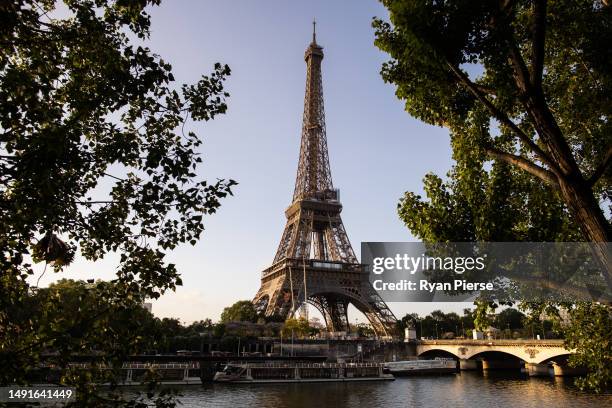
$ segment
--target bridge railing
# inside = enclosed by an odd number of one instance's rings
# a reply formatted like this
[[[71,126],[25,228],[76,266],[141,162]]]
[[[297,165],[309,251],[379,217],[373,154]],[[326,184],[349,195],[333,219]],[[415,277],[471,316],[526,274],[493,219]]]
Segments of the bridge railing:
[[[565,340],[559,339],[543,339],[539,340],[533,339],[483,339],[479,340],[471,339],[435,339],[433,340],[417,340],[415,343],[425,345],[486,345],[509,346],[539,345],[544,346],[563,346]]]

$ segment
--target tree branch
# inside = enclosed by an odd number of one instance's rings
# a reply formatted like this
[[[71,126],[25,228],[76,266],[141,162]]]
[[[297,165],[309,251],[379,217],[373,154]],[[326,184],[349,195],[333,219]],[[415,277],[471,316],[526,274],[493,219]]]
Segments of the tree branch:
[[[505,114],[490,101],[467,76],[466,74],[447,60],[446,62],[448,67],[453,73],[480,102],[484,104],[486,108],[490,111],[497,120],[504,125],[508,126],[529,149],[545,164],[550,168],[553,173],[558,172],[556,167],[546,153]]]
[[[547,149],[550,159],[546,166],[559,177],[579,171],[572,152],[548,106],[542,88],[534,86],[531,80],[531,75],[515,39],[512,24],[506,19],[501,19],[501,29],[506,40],[508,48],[508,58],[513,71],[513,75],[519,94],[519,99],[525,108],[537,133]],[[499,21],[494,18],[494,27]],[[542,41],[542,47],[544,46],[543,37],[537,41]],[[533,0],[537,2],[546,0]],[[545,9],[540,11],[545,13]]]
[[[523,98],[527,99],[531,93],[533,87],[531,82],[529,70],[512,36],[508,41],[510,62],[513,69],[516,84],[522,94]]]
[[[574,285],[567,282],[558,282],[551,279],[531,277],[527,279],[521,276],[517,276],[510,274],[507,276],[512,280],[523,285],[527,286],[532,289],[547,289],[556,291],[566,293],[581,299],[586,299],[608,303],[612,302],[612,300],[607,293],[598,289],[590,288],[585,288]]]
[[[508,14],[511,10],[514,5],[515,1],[513,0],[503,0],[502,2],[501,0],[500,8],[504,13]]]
[[[559,184],[557,178],[554,173],[537,165],[523,157],[504,152],[494,148],[485,148],[487,155],[491,157],[516,166],[526,171],[551,185],[553,187],[557,189],[559,188]]]
[[[546,22],[546,10],[547,4],[546,0],[534,0],[533,17],[534,19],[532,29],[533,36],[532,47],[532,62],[530,76],[532,86],[537,89],[541,89],[544,61],[545,40]]]
[[[592,175],[588,178],[587,183],[592,187],[601,177],[606,172],[608,168],[612,163],[612,146],[610,146],[607,151],[601,163],[597,167],[594,171]]]
[[[513,69],[516,84],[523,97],[526,98],[529,94],[532,88],[530,77],[530,73],[518,47],[514,38],[513,31],[511,24],[506,21],[509,17],[508,15],[513,6],[511,2],[500,1],[500,16],[494,15],[491,21],[493,28],[499,28],[501,21],[502,30],[508,30],[502,35],[505,37],[509,50],[508,55],[510,64]],[[534,0],[538,2],[542,0]]]
[[[109,200],[107,201],[76,201],[76,203],[82,205],[87,205],[106,204],[111,204],[119,202],[117,201]]]
[[[497,94],[495,89],[491,87],[484,85],[475,83],[476,88],[483,93],[488,94],[494,96]]]
[[[120,181],[127,181],[127,179],[118,177],[108,173],[104,172],[103,175],[107,176]]]

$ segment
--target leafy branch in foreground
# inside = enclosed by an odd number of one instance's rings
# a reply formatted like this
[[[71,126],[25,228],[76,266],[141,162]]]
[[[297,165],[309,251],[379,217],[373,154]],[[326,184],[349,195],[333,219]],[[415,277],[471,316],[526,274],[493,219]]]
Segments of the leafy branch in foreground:
[[[65,331],[63,339],[58,338],[63,327],[60,321],[48,323],[55,334],[37,331],[32,321],[18,319],[20,309],[32,294],[27,279],[36,272],[31,261],[43,262],[58,271],[72,262],[78,250],[83,258],[94,261],[113,253],[121,254],[112,290],[99,291],[99,296],[114,308],[157,296],[181,283],[176,266],[165,261],[166,252],[185,242],[195,244],[204,229],[204,217],[216,212],[222,198],[230,194],[234,180],[201,181],[196,172],[202,160],[199,151],[202,141],[195,133],[185,130],[186,120],[209,121],[227,110],[223,81],[231,72],[227,65],[215,64],[213,72],[191,85],[175,86],[171,66],[145,46],[151,23],[145,8],[160,1],[65,0],[61,12],[53,0],[19,0],[0,4],[0,176],[0,350],[0,384],[27,382],[27,372],[39,360],[41,349],[79,340],[80,330]],[[112,354],[116,348],[100,340],[99,348]],[[92,347],[88,339],[82,339],[82,351]]]
[[[612,312],[610,308],[604,305],[582,301],[569,309],[570,323],[564,329],[566,349],[577,350],[577,353],[570,355],[569,364],[575,367],[584,367],[589,371],[585,376],[576,380],[577,385],[581,388],[602,392],[612,385]]]

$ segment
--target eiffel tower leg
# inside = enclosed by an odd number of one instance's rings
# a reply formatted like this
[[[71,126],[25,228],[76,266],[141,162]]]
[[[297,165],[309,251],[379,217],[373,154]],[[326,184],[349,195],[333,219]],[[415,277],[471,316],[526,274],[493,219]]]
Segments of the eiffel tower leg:
[[[262,285],[254,297],[252,302],[258,314],[266,314],[272,295],[269,285]]]
[[[266,312],[266,316],[276,315],[284,318],[288,318],[291,312],[292,305],[290,289],[284,288],[276,290],[273,296],[274,303],[270,302],[268,306],[268,310]]]
[[[366,293],[363,293],[361,302],[356,302],[355,305],[366,317],[374,329],[376,334],[380,336],[391,336],[395,335],[397,330],[396,325],[397,319],[380,296],[371,286],[368,285],[361,289]]]
[[[292,301],[288,280],[281,276],[279,279],[263,284],[253,300],[253,304],[258,312],[268,316],[278,315],[278,316],[286,318],[291,311]]]
[[[348,322],[347,309],[349,303],[347,299],[334,296],[318,296],[310,299],[310,301],[322,314],[328,331],[336,332],[339,331],[345,331],[349,332],[350,328]]]
[[[308,303],[312,305],[320,312],[323,317],[326,328],[329,327],[329,317],[322,303],[323,299],[316,297],[311,297],[308,299]]]
[[[334,299],[329,302],[330,308],[330,314],[331,320],[335,329],[334,331],[343,331],[350,332],[350,329],[347,312],[348,306],[349,301],[342,299]]]

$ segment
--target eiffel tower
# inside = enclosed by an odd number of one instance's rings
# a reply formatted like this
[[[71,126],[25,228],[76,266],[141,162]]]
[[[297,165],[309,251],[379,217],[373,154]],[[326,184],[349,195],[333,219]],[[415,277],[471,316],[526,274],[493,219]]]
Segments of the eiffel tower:
[[[258,311],[268,316],[277,316],[285,319],[294,316],[298,310],[308,310],[302,307],[307,302],[318,309],[323,316],[328,330],[334,332],[349,331],[348,305],[352,304],[366,316],[378,336],[392,336],[395,331],[396,318],[369,282],[366,266],[358,262],[343,225],[340,215],[342,208],[338,190],[333,187],[328,156],[322,86],[321,65],[323,57],[323,48],[317,44],[315,26],[313,21],[313,38],[305,53],[307,71],[300,153],[292,204],[285,211],[287,222],[272,265],[262,272],[261,286],[253,301]]]

